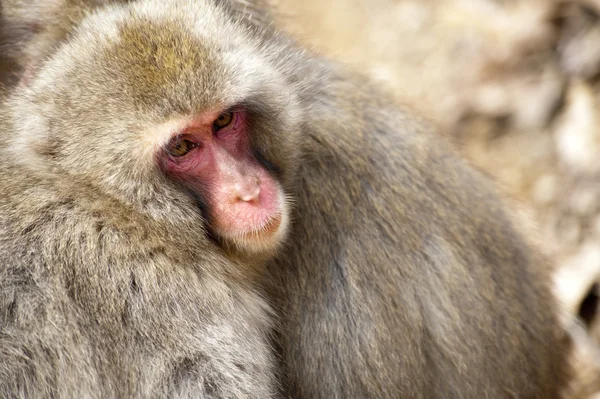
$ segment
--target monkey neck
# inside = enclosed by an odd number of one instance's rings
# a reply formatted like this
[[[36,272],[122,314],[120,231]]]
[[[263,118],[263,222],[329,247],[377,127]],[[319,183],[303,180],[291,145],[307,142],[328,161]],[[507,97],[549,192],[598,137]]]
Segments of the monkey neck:
[[[248,278],[252,281],[257,281],[263,278],[266,271],[266,263],[273,258],[275,254],[262,252],[258,253],[248,253],[228,245],[217,240],[217,243],[225,255],[228,259],[240,264],[240,268],[243,270],[242,275]]]
[[[228,248],[230,249],[224,249],[228,257],[247,264],[251,264],[260,269],[263,269],[266,262],[273,258],[274,255],[270,253],[248,253],[234,249]]]

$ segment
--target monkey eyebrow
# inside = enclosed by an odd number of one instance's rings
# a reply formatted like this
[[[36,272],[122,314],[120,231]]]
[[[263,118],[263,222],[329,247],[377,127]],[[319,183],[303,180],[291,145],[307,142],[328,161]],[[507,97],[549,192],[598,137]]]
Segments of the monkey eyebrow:
[[[240,104],[237,104],[224,108],[223,112],[222,110],[219,115],[225,114],[226,113],[230,113],[237,114],[245,111],[247,108]]]

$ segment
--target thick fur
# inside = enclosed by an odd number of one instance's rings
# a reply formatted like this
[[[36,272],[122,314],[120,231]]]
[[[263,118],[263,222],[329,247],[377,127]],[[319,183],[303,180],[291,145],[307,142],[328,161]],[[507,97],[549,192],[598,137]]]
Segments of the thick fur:
[[[100,188],[125,204],[133,198],[147,205],[140,214],[124,213],[129,221],[144,217],[190,222],[170,203],[187,203],[185,197],[160,195],[164,202],[157,204],[123,182],[132,182],[139,168],[134,164],[116,170],[113,165],[129,158],[121,151],[96,152],[105,140],[93,128],[111,115],[143,115],[142,119],[112,121],[111,129],[125,132],[153,125],[176,115],[192,113],[216,103],[242,103],[250,108],[254,143],[262,160],[281,180],[294,205],[291,233],[281,253],[269,265],[266,281],[279,315],[278,342],[285,395],[294,398],[497,398],[556,399],[568,375],[566,356],[570,347],[559,322],[545,261],[523,240],[489,181],[466,164],[425,122],[399,106],[370,83],[300,49],[271,28],[266,10],[244,1],[181,1],[163,2],[142,0],[124,8],[114,7],[84,20],[80,29],[65,32],[66,44],[45,64],[33,85],[36,95],[20,99],[40,108],[35,113],[13,99],[13,137],[7,149],[13,163],[22,158],[34,169],[14,165],[20,182],[24,175],[46,173],[46,164],[66,153],[69,166],[57,169],[52,176],[81,190],[84,185],[64,178],[64,170],[75,171],[84,182],[101,180]],[[22,192],[36,193],[45,186],[25,181],[9,201],[12,218],[28,220],[34,212]],[[57,235],[35,234],[11,221],[9,236],[23,253],[46,254],[48,249],[33,251],[21,242],[40,236],[58,245]],[[121,364],[137,347],[123,344],[97,381],[115,381],[104,374],[127,376]],[[82,241],[69,240],[53,252],[72,259],[87,253]],[[65,121],[77,121],[74,136],[40,134],[41,126],[61,133]],[[159,61],[172,60],[155,72],[156,58],[146,57],[136,43],[149,41]],[[192,246],[181,246],[181,259],[207,253]],[[9,255],[9,270],[28,270],[17,256]],[[83,134],[90,140],[66,152],[67,144]],[[54,281],[44,275],[33,281],[69,283],[73,280],[60,275]],[[137,254],[136,245],[126,241],[121,250]],[[79,313],[59,310],[49,314],[66,318]],[[95,218],[69,218],[89,226]],[[29,151],[35,149],[46,157],[29,158]],[[96,317],[100,309],[90,309],[83,316]],[[106,290],[106,301],[122,297]],[[150,236],[163,229],[154,227],[145,230]],[[57,217],[36,217],[56,224]],[[82,264],[59,270],[81,270]],[[80,211],[95,209],[86,203]],[[209,303],[197,311],[214,308]],[[102,180],[108,168],[111,178]],[[41,182],[53,181],[41,174]],[[17,340],[16,348],[27,347]],[[60,193],[72,192],[61,186]],[[3,252],[14,253],[13,246]]]
[[[269,265],[269,278],[281,317],[279,342],[286,376],[287,395],[296,398],[474,398],[505,398],[538,399],[559,398],[571,374],[568,360],[571,344],[558,315],[562,314],[551,290],[551,266],[524,238],[489,179],[469,166],[429,124],[395,102],[363,78],[350,75],[334,64],[304,55],[286,75],[302,81],[299,100],[304,115],[298,161],[291,193],[295,206],[290,240],[280,256]],[[281,54],[293,53],[294,49],[282,49]]]
[[[300,166],[292,238],[284,254],[270,266],[282,316],[280,340],[290,396],[298,398],[534,398],[538,399],[557,398],[569,375],[566,358],[570,346],[559,321],[556,302],[550,291],[550,269],[542,258],[524,242],[490,183],[453,153],[444,140],[428,131],[425,124],[406,111],[392,107],[385,97],[371,92],[368,85],[329,75],[326,92],[321,90],[318,108],[306,101],[311,117],[305,129],[304,158]]]
[[[210,53],[200,45],[200,31],[182,29],[200,14],[220,25],[219,32],[233,29],[217,8],[204,5],[194,6],[194,15],[187,14],[192,2],[170,8],[159,6],[160,2],[143,2],[134,7],[112,6],[92,15],[39,67],[38,72],[14,89],[2,107],[0,161],[0,398],[271,398],[277,391],[270,340],[271,311],[256,286],[260,266],[228,260],[206,235],[203,216],[194,199],[161,173],[154,158],[173,119],[239,94],[240,87],[228,86],[232,78],[218,49]]]

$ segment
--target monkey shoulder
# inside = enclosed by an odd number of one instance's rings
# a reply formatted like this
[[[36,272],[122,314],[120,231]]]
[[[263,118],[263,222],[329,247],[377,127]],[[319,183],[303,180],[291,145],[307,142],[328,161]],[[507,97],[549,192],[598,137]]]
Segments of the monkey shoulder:
[[[7,189],[0,203],[0,391],[5,397],[30,388],[43,395],[42,384],[50,391],[65,392],[61,397],[78,397],[80,393],[99,392],[98,396],[169,396],[194,397],[202,393],[207,396],[263,398],[272,396],[274,388],[267,338],[270,325],[270,310],[263,298],[251,287],[227,278],[223,270],[232,265],[210,248],[179,237],[194,234],[191,230],[165,226],[88,186],[69,184],[69,179],[57,181],[28,179],[16,171],[10,179],[5,174],[1,186]],[[70,376],[76,376],[82,380],[78,387]],[[146,361],[157,366],[148,371]]]
[[[65,285],[47,255],[50,248],[43,243],[52,240],[56,231],[45,228],[47,213],[43,207],[52,203],[43,188],[38,186],[35,180],[5,168],[0,178],[0,185],[3,195],[0,199],[0,397],[65,397],[65,390],[75,395],[83,395],[87,392],[99,392],[90,361],[91,347],[81,332],[77,317],[78,311],[66,294]],[[80,376],[77,381],[64,377],[70,375]]]

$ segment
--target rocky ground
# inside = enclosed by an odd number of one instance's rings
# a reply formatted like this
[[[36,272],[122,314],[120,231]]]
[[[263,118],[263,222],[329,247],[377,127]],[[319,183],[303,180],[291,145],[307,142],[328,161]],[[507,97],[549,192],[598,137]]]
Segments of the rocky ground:
[[[273,0],[280,11],[280,25],[316,50],[343,61],[370,75],[404,100],[434,119],[458,144],[471,161],[497,179],[508,195],[529,205],[543,248],[557,264],[557,291],[570,311],[581,316],[583,329],[579,331],[578,381],[573,388],[571,398],[590,398],[595,391],[600,399],[600,315],[598,311],[600,270],[600,0]]]

